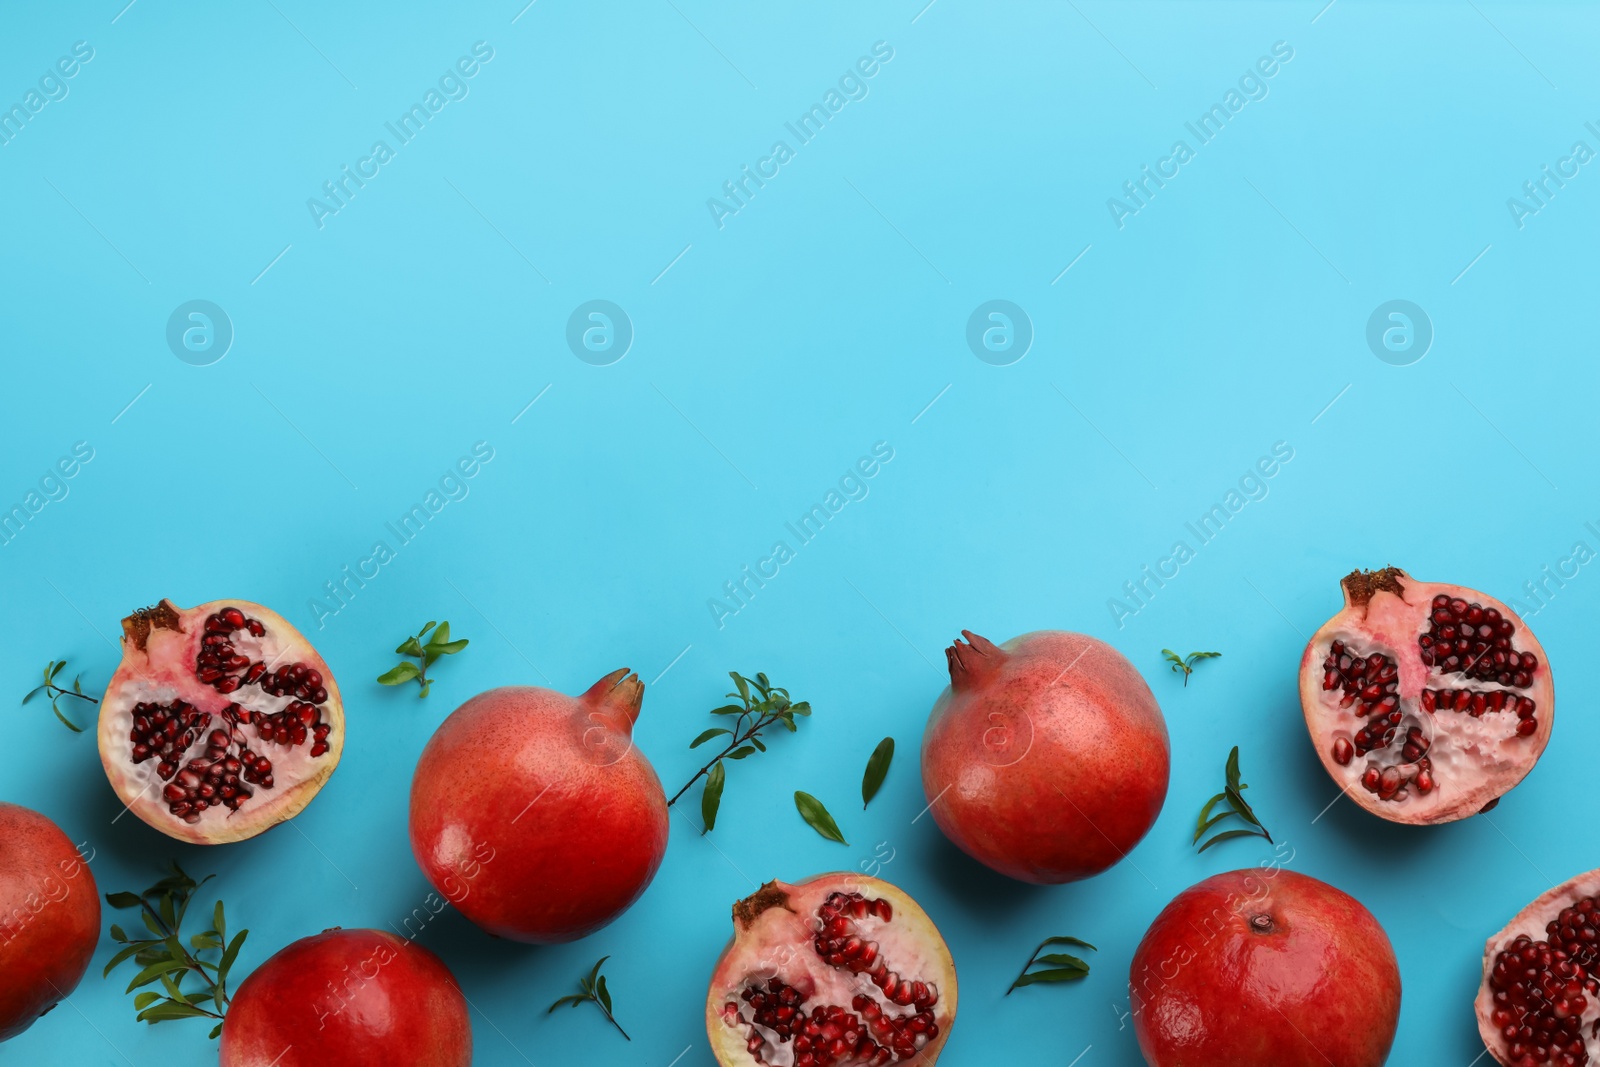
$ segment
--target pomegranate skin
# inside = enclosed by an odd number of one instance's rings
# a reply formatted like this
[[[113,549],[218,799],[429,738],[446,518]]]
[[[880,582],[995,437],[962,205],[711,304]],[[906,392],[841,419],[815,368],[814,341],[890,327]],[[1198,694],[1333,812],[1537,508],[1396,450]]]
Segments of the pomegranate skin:
[[[0,802],[0,1042],[18,1036],[74,989],[85,972],[99,941],[101,910],[96,882],[71,841],[48,817],[18,805]]]
[[[666,797],[653,767],[632,743],[631,731],[641,706],[644,684],[624,669],[608,674],[577,699],[538,687],[499,687],[469,699],[440,726],[421,756],[414,776],[410,804],[410,841],[419,864],[432,885],[474,923],[495,936],[536,944],[569,942],[599,930],[627,909],[646,890],[664,857],[669,831]]]
[[[935,820],[946,836],[966,853],[1004,875],[1034,884],[1056,884],[1088,878],[1116,864],[1144,837],[1160,813],[1169,783],[1170,745],[1164,719],[1152,691],[1132,664],[1111,646],[1085,634],[1036,630],[998,646],[965,630],[964,638],[947,649],[952,682],[935,702],[923,739],[921,760],[924,789]]]
[[[453,975],[436,955],[419,945],[384,931],[331,929],[290,944],[252,972],[238,988],[225,1017],[221,1036],[220,1067],[469,1067],[473,1055],[468,1006]]]
[[[1390,942],[1375,918],[1356,899],[1314,878],[1283,869],[1267,868],[1218,874],[1182,892],[1159,914],[1136,950],[1130,972],[1130,992],[1137,1042],[1150,1067],[1382,1067],[1396,1033],[1401,999],[1400,973]]]

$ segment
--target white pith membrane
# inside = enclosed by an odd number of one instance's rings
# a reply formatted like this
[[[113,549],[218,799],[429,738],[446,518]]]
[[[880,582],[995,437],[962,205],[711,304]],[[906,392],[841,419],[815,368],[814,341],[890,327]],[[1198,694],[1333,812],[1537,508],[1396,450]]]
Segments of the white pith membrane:
[[[1358,804],[1386,818],[1409,823],[1445,822],[1478,813],[1520,781],[1536,762],[1548,740],[1553,720],[1553,692],[1542,649],[1513,611],[1491,598],[1462,590],[1456,597],[1393,570],[1364,576],[1391,582],[1398,588],[1375,588],[1363,608],[1358,599],[1319,631],[1308,648],[1303,667],[1302,702],[1324,766]]]
[[[1600,985],[1595,976],[1600,964],[1600,871],[1590,871],[1544,893],[1485,945],[1483,981],[1475,1004],[1482,1040],[1499,1063],[1513,1067],[1576,1067],[1600,1057]]]
[[[277,614],[245,601],[220,601],[183,611],[167,602],[124,619],[123,662],[109,684],[100,712],[99,738],[102,761],[118,794],[143,821],[180,840],[215,843],[249,837],[298,813],[337,765],[343,742],[342,711],[336,687],[323,661],[296,631]]]
[[[955,969],[937,929],[916,903],[890,884],[865,876],[836,875],[794,887],[773,881],[735,907],[736,937],[715,973],[707,1003],[708,1031],[720,1064],[782,1067],[853,1067],[935,1063],[953,1022],[957,1000]]]

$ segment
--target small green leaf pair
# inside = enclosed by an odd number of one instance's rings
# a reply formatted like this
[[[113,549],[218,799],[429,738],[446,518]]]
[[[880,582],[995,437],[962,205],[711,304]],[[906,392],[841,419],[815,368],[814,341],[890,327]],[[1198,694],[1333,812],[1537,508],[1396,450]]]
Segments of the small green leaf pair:
[[[212,927],[190,937],[186,948],[181,938],[181,927],[194,893],[212,877],[195,882],[173,861],[171,874],[140,894],[122,892],[105,894],[108,904],[115,909],[138,909],[151,938],[130,938],[120,925],[111,925],[111,938],[125,946],[113,956],[104,969],[104,976],[131,957],[140,969],[126,988],[129,993],[159,981],[163,991],[146,990],[135,995],[136,1018],[149,1024],[183,1018],[203,1017],[218,1020],[209,1036],[218,1037],[230,999],[227,989],[227,977],[249,932],[241,929],[229,940],[222,901],[214,903]],[[196,974],[201,988],[183,989],[183,981]],[[203,956],[210,952],[220,953],[215,962]]]
[[[1216,834],[1199,847],[1202,852],[1224,840],[1245,836],[1259,836],[1271,843],[1273,839],[1241,794],[1248,786],[1240,781],[1239,748],[1234,745],[1227,762],[1225,772],[1226,782],[1224,791],[1210,798],[1200,812],[1193,843],[1198,843],[1205,834],[1226,818],[1237,817],[1248,825],[1249,829],[1233,829]],[[1213,811],[1224,802],[1227,807],[1213,816]]]
[[[62,698],[73,698],[86,701],[92,704],[99,704],[98,699],[84,693],[81,688],[81,673],[74,678],[71,690],[58,685],[55,680],[67,664],[65,660],[57,661],[51,660],[43,671],[43,684],[33,689],[20,701],[24,706],[36,696],[44,693],[51,699],[51,706],[57,718],[66,726],[75,732],[82,732],[83,728],[77,725],[65,716],[59,703]]]
[[[593,1002],[598,1006],[608,1021],[630,1042],[631,1038],[615,1019],[612,1009],[612,1001],[605,978],[600,972],[602,966],[610,956],[603,956],[593,967],[588,976],[580,980],[581,993],[562,997],[552,1004],[546,1014],[551,1014],[564,1005],[575,1007],[587,1002]]]
[[[427,670],[440,656],[457,654],[469,644],[467,639],[450,640],[450,625],[448,621],[437,623],[429,621],[416,636],[409,637],[394,650],[399,654],[418,658],[418,663],[402,662],[376,679],[379,684],[393,686],[416,680],[420,686],[420,697],[424,698],[428,696],[432,681],[427,675]]]
[[[802,791],[795,791],[794,798],[796,808],[806,823],[824,838],[842,844],[849,845],[837,824],[822,802],[812,795]],[[862,782],[863,808],[867,806],[882,786],[892,762],[894,751],[894,739],[886,736],[878,745],[869,759]]]
[[[1171,663],[1171,671],[1176,672],[1182,672],[1184,688],[1186,687],[1189,677],[1193,672],[1196,663],[1203,660],[1213,658],[1220,658],[1221,653],[1212,651],[1191,653],[1186,657],[1181,657],[1170,649],[1162,649],[1164,658]]]
[[[1055,983],[1082,979],[1090,973],[1090,965],[1079,957],[1063,953],[1039,954],[1047,947],[1061,945],[1097,951],[1094,945],[1073,937],[1055,936],[1046,939],[1038,946],[1018,977],[1007,990],[1006,996],[1019,987],[1040,983]],[[1029,971],[1037,965],[1043,965],[1043,969]]]

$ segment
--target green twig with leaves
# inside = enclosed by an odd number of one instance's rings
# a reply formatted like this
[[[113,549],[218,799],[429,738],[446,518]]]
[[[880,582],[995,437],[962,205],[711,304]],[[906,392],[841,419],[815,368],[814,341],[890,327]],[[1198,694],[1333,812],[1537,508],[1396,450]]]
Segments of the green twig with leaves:
[[[1056,945],[1062,945],[1097,951],[1094,945],[1073,937],[1057,936],[1045,939],[1036,949],[1018,977],[1007,990],[1006,996],[1019,987],[1040,983],[1054,983],[1084,979],[1089,973],[1091,967],[1085,960],[1073,955],[1061,953],[1040,954],[1045,948]],[[1043,965],[1043,969],[1030,971],[1035,965]]]
[[[1221,653],[1212,651],[1193,652],[1185,657],[1181,656],[1169,649],[1163,649],[1163,658],[1170,662],[1172,672],[1182,672],[1184,688],[1186,687],[1189,677],[1193,672],[1195,665],[1200,661],[1212,658],[1220,658]]]
[[[605,956],[596,962],[588,976],[580,980],[581,993],[562,997],[550,1006],[547,1014],[551,1014],[564,1005],[575,1007],[586,1002],[594,1002],[600,1009],[608,1021],[630,1042],[631,1038],[615,1019],[612,1009],[612,1002],[605,978],[600,972],[601,967],[610,956]]]
[[[107,893],[106,900],[114,909],[138,909],[151,938],[130,938],[118,924],[111,925],[111,938],[124,945],[105,966],[104,976],[131,957],[140,969],[128,985],[127,993],[159,981],[163,992],[148,990],[138,993],[134,1001],[138,1020],[151,1024],[175,1019],[201,1017],[217,1020],[210,1037],[218,1037],[230,999],[227,989],[228,974],[249,932],[241,929],[229,941],[222,900],[214,903],[212,928],[191,936],[186,946],[179,933],[194,893],[213,876],[208,876],[197,883],[173,861],[172,873],[139,895],[131,892]],[[183,982],[192,975],[197,977],[199,988],[184,989]],[[204,957],[209,953],[219,954],[214,961]]]
[[[467,639],[450,640],[450,623],[429,621],[416,636],[409,637],[394,650],[399,654],[417,658],[418,663],[402,662],[377,678],[379,684],[393,686],[416,680],[420,686],[420,698],[428,697],[432,681],[427,675],[427,670],[440,656],[457,654],[469,644]]]
[[[82,732],[83,728],[68,719],[62,710],[59,701],[64,698],[74,698],[98,705],[98,699],[83,692],[81,688],[81,673],[72,680],[72,688],[68,689],[57,684],[56,679],[66,665],[66,660],[57,661],[51,660],[43,672],[43,684],[33,689],[20,701],[24,706],[36,696],[44,694],[50,699],[52,709],[59,720],[74,732]]]
[[[706,833],[713,829],[725,784],[724,759],[741,760],[758,751],[765,752],[766,748],[760,737],[762,731],[779,723],[792,733],[797,730],[795,716],[810,716],[809,702],[792,702],[786,689],[772,686],[766,675],[758,672],[753,680],[730,671],[737,691],[726,695],[741,702],[713,709],[711,715],[735,716],[732,727],[713,727],[702,732],[690,745],[691,750],[720,737],[730,738],[724,749],[696,773],[668,802],[670,806],[701,778],[707,778],[700,805]]]
[[[1241,795],[1248,786],[1240,780],[1239,747],[1234,745],[1226,765],[1226,782],[1224,791],[1210,798],[1200,812],[1193,843],[1199,843],[1202,837],[1224,819],[1235,816],[1248,825],[1248,829],[1232,829],[1216,834],[1199,847],[1202,852],[1224,840],[1244,836],[1260,836],[1272,844],[1273,838]],[[1222,803],[1226,808],[1213,815],[1213,811]]]

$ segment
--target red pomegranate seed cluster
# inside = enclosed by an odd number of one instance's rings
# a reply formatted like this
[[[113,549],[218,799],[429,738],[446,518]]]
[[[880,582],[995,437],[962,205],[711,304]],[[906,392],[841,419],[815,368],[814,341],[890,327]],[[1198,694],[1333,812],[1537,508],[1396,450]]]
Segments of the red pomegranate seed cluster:
[[[722,1017],[730,1024],[751,1024],[746,1049],[758,1064],[773,1062],[763,1058],[768,1043],[759,1026],[771,1031],[779,1043],[792,1045],[793,1067],[879,1067],[911,1058],[939,1033],[932,1010],[938,999],[937,988],[920,981],[904,979],[890,971],[879,955],[878,943],[861,939],[854,921],[872,917],[892,922],[892,905],[885,899],[870,900],[859,894],[832,893],[817,912],[819,927],[812,945],[820,958],[834,967],[866,975],[891,1003],[915,1008],[910,1015],[888,1015],[872,996],[857,993],[849,1010],[837,1005],[817,1005],[807,1015],[804,995],[774,976],[763,986],[751,984],[741,994],[751,1013],[747,1018],[736,1001],[725,1004]]]
[[[1487,712],[1514,711],[1518,719],[1516,730],[1520,736],[1530,736],[1537,730],[1536,703],[1533,699],[1515,695],[1504,690],[1480,691],[1461,689],[1423,690],[1421,697],[1422,706],[1428,711],[1447,710],[1469,714],[1474,717],[1480,717]]]
[[[173,816],[195,824],[206,810],[217,805],[236,810],[255,793],[251,786],[269,790],[275,786],[272,759],[250,748],[241,725],[251,725],[262,742],[295,747],[310,741],[310,755],[315,758],[328,752],[331,725],[322,720],[320,705],[329,699],[320,672],[302,663],[289,664],[269,672],[266,664],[237,653],[229,637],[241,629],[258,638],[266,635],[265,625],[231,606],[207,617],[195,676],[221,693],[233,693],[243,685],[256,684],[265,694],[297,697],[276,713],[260,713],[233,701],[219,713],[220,723],[205,736],[203,752],[185,762],[183,757],[217,718],[180,699],[168,704],[136,703],[130,733],[134,764],[157,758],[157,774],[166,784],[161,792]]]
[[[1506,1042],[1511,1064],[1518,1065],[1554,1065],[1574,1067],[1589,1063],[1580,1021],[1590,999],[1600,993],[1596,972],[1600,956],[1600,907],[1592,896],[1562,910],[1556,919],[1547,924],[1547,940],[1534,941],[1522,935],[1498,954],[1489,977],[1494,1006],[1492,1020]],[[1600,1021],[1591,1028],[1590,1037],[1600,1035]]]
[[[1527,689],[1532,683],[1532,675],[1538,664],[1537,657],[1530,653],[1517,653],[1510,645],[1515,626],[1496,609],[1441,594],[1433,598],[1429,630],[1418,638],[1422,662],[1445,673],[1460,673],[1472,678]]]
[[[265,636],[265,627],[259,620],[248,618],[236,607],[228,607],[206,618],[201,648],[196,660],[196,678],[227,695],[248,684],[258,684],[265,693],[277,696],[293,696],[313,704],[321,704],[327,701],[328,693],[319,672],[303,663],[285,664],[270,672],[267,664],[238,654],[229,636],[241,629],[256,637]]]

